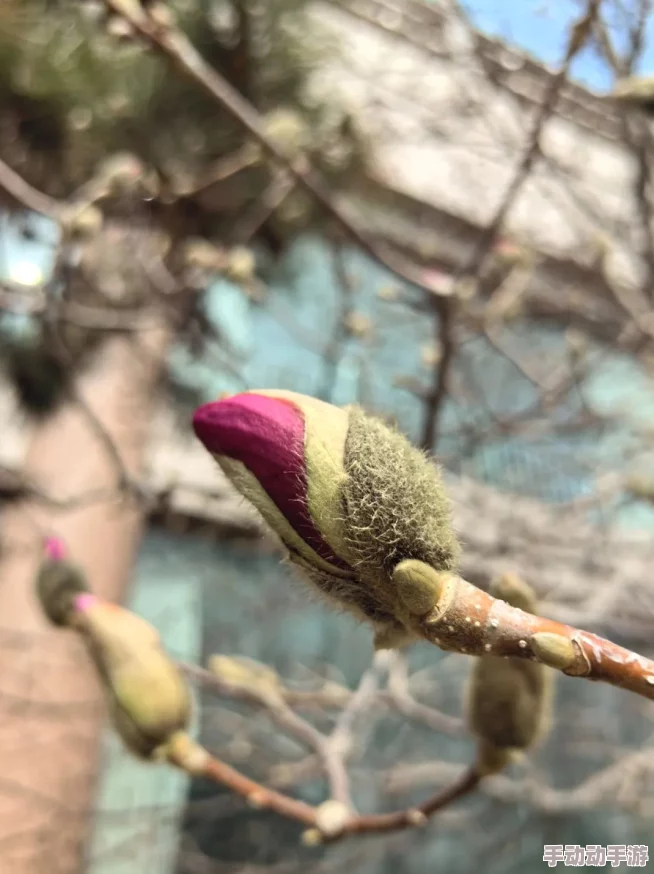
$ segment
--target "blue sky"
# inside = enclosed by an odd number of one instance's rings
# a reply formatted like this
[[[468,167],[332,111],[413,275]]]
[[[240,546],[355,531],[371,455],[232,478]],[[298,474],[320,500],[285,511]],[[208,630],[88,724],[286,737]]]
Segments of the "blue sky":
[[[520,47],[549,64],[555,65],[560,63],[565,47],[565,35],[571,21],[579,16],[582,5],[578,0],[464,0],[463,4],[479,28]],[[580,54],[574,63],[572,70],[573,77],[594,90],[602,92],[610,88],[612,79],[604,63],[590,47]],[[640,73],[654,74],[654,16],[650,16],[646,49],[637,69]],[[624,46],[625,22],[620,20],[614,4],[609,0],[606,4],[606,19],[619,48]],[[628,2],[624,6],[631,7],[636,3]]]

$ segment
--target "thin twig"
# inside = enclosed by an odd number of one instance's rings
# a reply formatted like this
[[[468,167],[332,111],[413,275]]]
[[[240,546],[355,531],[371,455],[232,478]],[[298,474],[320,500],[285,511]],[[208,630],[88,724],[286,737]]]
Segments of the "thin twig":
[[[22,475],[18,474],[0,465],[0,506],[3,502],[14,503],[29,501],[42,504],[53,510],[65,512],[96,504],[117,500],[119,496],[118,490],[102,488],[90,490],[66,497],[54,496]]]
[[[424,826],[429,818],[453,803],[474,791],[482,780],[482,776],[474,766],[467,769],[452,784],[419,805],[388,813],[357,815],[347,816],[333,831],[321,830],[321,806],[316,808],[263,785],[241,773],[215,757],[184,735],[174,739],[167,752],[167,761],[196,777],[200,777],[227,787],[244,798],[254,808],[271,810],[285,817],[310,827],[309,842],[330,842],[346,836],[386,832]]]
[[[62,205],[56,200],[35,189],[0,158],[0,186],[18,201],[31,210],[58,221],[62,213]]]
[[[317,397],[329,402],[333,399],[342,347],[347,334],[347,325],[352,309],[352,301],[354,293],[354,287],[346,269],[345,254],[342,244],[334,242],[330,249],[331,262],[339,296],[339,304],[332,334],[323,352],[324,370],[322,384],[317,393]]]
[[[433,307],[433,315],[437,347],[441,350],[437,361],[434,365],[431,388],[426,395],[423,414],[423,427],[420,445],[426,451],[431,453],[439,431],[440,423],[448,390],[448,382],[455,356],[456,348],[454,333],[454,307],[456,302],[452,299],[438,301],[439,305]]]
[[[307,191],[360,248],[398,277],[437,297],[443,296],[444,292],[438,283],[430,282],[421,269],[416,267],[397,253],[369,237],[333,199],[328,190],[312,168],[306,156],[289,156],[282,147],[266,134],[262,119],[251,103],[214,69],[208,65],[190,42],[178,28],[158,23],[140,7],[136,8],[122,0],[103,0],[110,11],[124,18],[143,41],[169,60],[174,66],[216,100],[262,147],[267,154],[284,168],[297,183]]]
[[[220,692],[237,700],[243,700],[265,709],[277,726],[287,732],[316,754],[316,759],[327,778],[332,796],[342,801],[346,798],[347,780],[342,758],[334,754],[334,750],[327,737],[307,721],[294,712],[284,699],[284,693],[281,688],[278,695],[271,695],[270,690],[251,684],[238,684],[192,664],[182,663],[181,667],[185,674]]]
[[[390,700],[395,708],[405,717],[422,723],[432,730],[455,736],[460,734],[464,728],[462,720],[448,715],[415,700],[409,690],[407,661],[403,654],[398,651],[393,653],[390,664],[388,689]]]
[[[271,182],[254,204],[250,208],[238,221],[233,231],[233,240],[242,245],[248,242],[260,228],[280,206],[293,189],[295,183],[284,172],[276,171]]]
[[[315,826],[315,808],[305,803],[263,786],[205,751],[185,737],[182,743],[173,744],[168,753],[168,761],[196,777],[201,777],[224,786],[246,799],[252,807],[269,809],[281,815],[309,826]]]
[[[600,0],[589,0],[585,12],[572,29],[563,62],[557,73],[552,76],[532,128],[525,151],[506,190],[493,216],[481,235],[469,258],[456,273],[454,286],[457,279],[481,273],[494,242],[505,221],[508,214],[541,153],[540,144],[543,128],[552,115],[561,88],[566,80],[571,62],[586,42],[598,13]],[[440,298],[440,305],[436,310],[438,338],[442,351],[441,358],[434,367],[432,387],[426,398],[422,433],[420,444],[426,451],[431,452],[438,434],[439,423],[447,393],[447,386],[455,351],[454,347],[452,301]],[[466,17],[459,11],[460,17]]]
[[[333,765],[332,773],[337,776],[336,782],[331,782],[331,796],[352,809],[352,804],[349,787],[349,780],[345,763],[353,747],[357,721],[361,715],[368,710],[378,690],[380,674],[387,670],[388,653],[380,651],[375,654],[372,665],[364,673],[355,692],[337,719],[334,729],[327,739],[327,749],[330,756],[339,765]]]
[[[57,311],[57,321],[72,324],[85,329],[103,331],[139,332],[160,327],[160,321],[146,315],[139,309],[117,310],[107,307],[96,307],[74,301],[62,301]],[[20,286],[5,282],[0,283],[0,309],[22,315],[42,316],[47,312],[48,304],[45,286],[35,288],[23,289]]]
[[[187,186],[173,187],[172,193],[173,197],[184,198],[195,198],[209,190],[215,185],[260,162],[261,158],[257,148],[247,142],[235,152],[219,158],[212,167],[207,170],[200,179]]]
[[[345,827],[344,834],[359,834],[377,832],[385,832],[425,825],[428,819],[448,806],[473,792],[479,785],[483,778],[473,765],[467,769],[453,783],[415,807],[385,814],[361,815],[350,821]]]
[[[599,11],[601,0],[588,0],[584,12],[572,27],[563,61],[557,71],[552,76],[549,82],[529,136],[526,148],[493,216],[483,232],[469,259],[458,273],[459,276],[469,276],[480,272],[496,237],[535,163],[539,159],[541,152],[540,142],[544,127],[552,115],[561,89],[566,81],[571,63],[586,43],[590,35]],[[469,26],[468,18],[462,10],[458,9],[459,17]]]

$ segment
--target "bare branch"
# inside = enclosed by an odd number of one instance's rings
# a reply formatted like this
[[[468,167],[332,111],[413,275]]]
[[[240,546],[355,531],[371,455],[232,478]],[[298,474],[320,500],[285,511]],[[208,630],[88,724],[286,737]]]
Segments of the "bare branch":
[[[571,63],[590,37],[602,0],[588,0],[584,12],[571,29],[563,61],[556,73],[552,76],[533,124],[524,153],[494,215],[482,234],[470,258],[460,271],[460,275],[469,276],[480,271],[494,241],[536,161],[540,158],[541,152],[540,142],[542,133],[555,108],[559,93],[567,78]],[[459,17],[469,26],[467,16],[459,9]]]
[[[427,726],[432,730],[455,736],[461,733],[463,729],[463,724],[462,720],[443,713],[414,699],[409,690],[407,663],[406,659],[399,651],[392,655],[390,664],[388,689],[390,702],[406,718],[419,722]]]
[[[455,300],[439,300],[439,305],[434,307],[434,323],[436,330],[436,341],[441,351],[440,355],[433,368],[433,384],[425,398],[423,417],[424,422],[420,444],[427,452],[431,452],[439,432],[440,419],[442,414],[448,391],[448,382],[455,357],[456,349],[454,333]]]
[[[119,496],[115,489],[92,489],[79,494],[66,497],[60,497],[52,495],[26,477],[0,465],[0,502],[13,503],[27,501],[31,501],[42,504],[54,510],[67,511],[98,503],[117,500]]]
[[[354,294],[354,286],[348,273],[345,262],[345,255],[342,245],[338,243],[333,243],[330,252],[334,276],[338,287],[339,304],[333,331],[323,353],[325,365],[322,385],[316,396],[331,402],[335,384],[342,345],[347,334],[347,325],[348,319],[353,311],[352,302]]]
[[[209,66],[181,31],[170,24],[157,22],[140,7],[136,7],[121,0],[103,0],[110,11],[124,18],[143,41],[165,57],[180,71],[216,100],[262,147],[269,156],[289,173],[291,177],[315,199],[325,211],[361,249],[400,278],[437,297],[444,295],[440,285],[429,281],[422,270],[405,260],[402,256],[370,238],[333,199],[304,156],[290,157],[265,131],[261,118],[252,105],[225,79]]]
[[[420,620],[421,632],[425,639],[443,649],[473,655],[490,654],[536,660],[568,675],[608,683],[654,701],[654,662],[629,650],[588,632],[525,612],[493,597],[460,577],[444,574],[439,576],[441,589],[435,608]]]
[[[28,209],[58,221],[62,213],[62,205],[57,201],[49,197],[31,186],[18,174],[0,159],[0,186]]]

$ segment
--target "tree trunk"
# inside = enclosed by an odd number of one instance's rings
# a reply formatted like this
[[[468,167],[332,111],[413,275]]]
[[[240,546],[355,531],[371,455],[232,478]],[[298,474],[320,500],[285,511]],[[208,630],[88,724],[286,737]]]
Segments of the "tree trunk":
[[[77,874],[83,864],[85,843],[92,815],[104,712],[99,685],[89,666],[78,641],[69,632],[48,628],[33,594],[33,583],[40,556],[43,528],[63,536],[73,559],[87,571],[92,589],[103,596],[120,602],[125,594],[142,531],[144,516],[133,500],[88,505],[64,512],[47,512],[35,503],[6,510],[0,519],[3,551],[0,563],[0,854],[2,871],[18,874]],[[78,380],[78,391],[112,439],[128,472],[138,476],[142,469],[153,408],[156,380],[170,338],[164,326],[127,337],[109,338],[98,365]],[[29,439],[24,468],[27,475],[50,494],[63,497],[117,484],[116,466],[79,406],[70,405],[34,430]]]

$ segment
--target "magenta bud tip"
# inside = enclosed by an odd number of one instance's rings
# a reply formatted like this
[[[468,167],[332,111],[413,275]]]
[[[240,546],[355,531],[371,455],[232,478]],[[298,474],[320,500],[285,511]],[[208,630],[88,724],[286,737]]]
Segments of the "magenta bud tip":
[[[47,556],[54,561],[60,561],[64,559],[66,555],[66,549],[62,540],[57,537],[47,537],[45,543],[45,551]]]
[[[82,614],[84,612],[97,603],[99,599],[94,595],[90,593],[82,593],[77,596],[74,601],[74,610]]]

